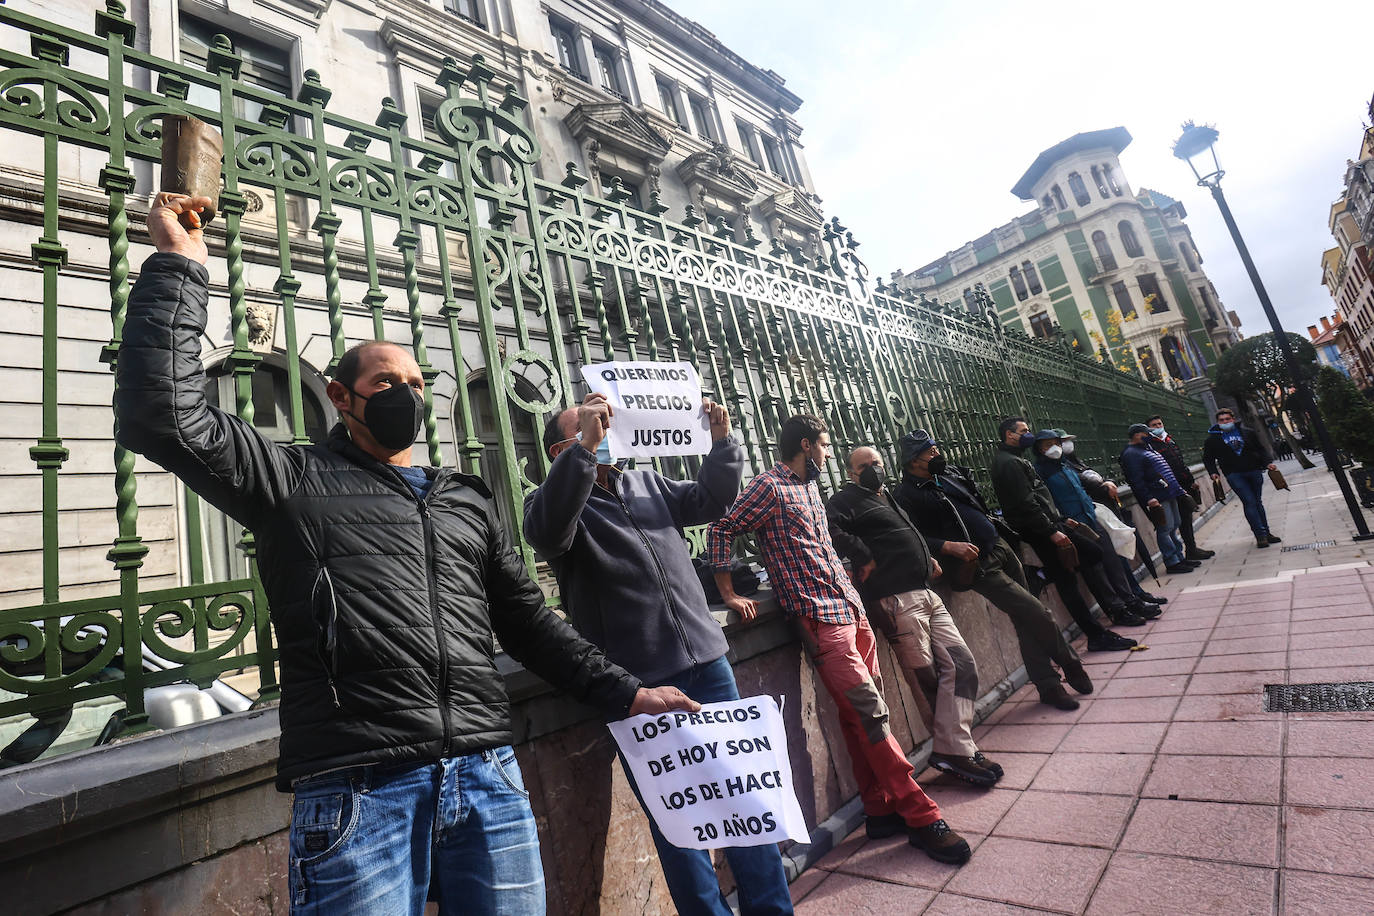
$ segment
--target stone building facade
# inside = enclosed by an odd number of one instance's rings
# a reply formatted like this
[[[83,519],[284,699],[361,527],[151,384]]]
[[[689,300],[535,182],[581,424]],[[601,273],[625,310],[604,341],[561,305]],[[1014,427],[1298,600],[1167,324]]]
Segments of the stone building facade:
[[[1367,389],[1374,385],[1374,255],[1368,243],[1374,230],[1374,129],[1366,129],[1361,141],[1357,159],[1347,161],[1341,196],[1330,206],[1329,227],[1336,244],[1322,254],[1322,283],[1334,301],[1339,315],[1344,318],[1336,333],[1341,349],[1344,367],[1360,387]],[[1374,101],[1370,114],[1374,117]]]
[[[1203,377],[1208,366],[1238,338],[1239,319],[1222,305],[1184,221],[1184,205],[1155,190],[1132,190],[1118,158],[1132,139],[1125,127],[1076,134],[1039,155],[1011,190],[1019,199],[1036,203],[1036,209],[911,272],[893,274],[896,285],[944,302],[975,304],[975,290],[981,285],[991,295],[1001,321],[1037,337],[1051,337],[1062,330],[1077,348],[1151,380],[1181,383]]]

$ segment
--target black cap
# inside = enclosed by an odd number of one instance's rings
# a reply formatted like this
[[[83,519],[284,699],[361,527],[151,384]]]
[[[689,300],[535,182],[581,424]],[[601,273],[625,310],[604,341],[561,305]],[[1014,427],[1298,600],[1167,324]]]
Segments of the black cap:
[[[901,437],[898,442],[900,456],[903,467],[929,449],[937,445],[936,440],[925,429],[918,429]]]
[[[1139,433],[1149,434],[1150,428],[1146,424],[1137,423],[1130,426],[1128,430],[1128,439]]]
[[[1035,433],[1034,442],[1038,443],[1042,441],[1062,439],[1057,431],[1050,429],[1043,429]]]

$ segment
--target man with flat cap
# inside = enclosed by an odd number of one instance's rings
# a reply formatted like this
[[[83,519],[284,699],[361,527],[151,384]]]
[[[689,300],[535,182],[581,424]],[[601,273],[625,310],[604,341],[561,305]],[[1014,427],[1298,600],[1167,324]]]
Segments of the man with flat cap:
[[[932,552],[942,561],[946,571],[937,587],[946,604],[953,592],[974,590],[1011,619],[1030,681],[1035,684],[1042,702],[1064,709],[1077,708],[1077,701],[1066,693],[1054,665],[1058,665],[1074,690],[1087,695],[1094,686],[1049,610],[1029,592],[1023,568],[1008,540],[1016,537],[1001,521],[992,517],[967,468],[950,466],[934,438],[924,429],[904,435],[898,442],[904,477],[893,497],[923,534]],[[1088,634],[1090,650],[1127,649],[1136,643],[1099,627],[1097,632]]]

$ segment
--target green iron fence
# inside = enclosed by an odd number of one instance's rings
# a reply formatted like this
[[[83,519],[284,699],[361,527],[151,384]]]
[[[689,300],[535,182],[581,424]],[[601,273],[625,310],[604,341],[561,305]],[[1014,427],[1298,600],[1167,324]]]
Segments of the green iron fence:
[[[221,224],[209,233],[213,256],[224,258],[231,347],[224,360],[226,407],[253,423],[259,353],[246,273],[270,268],[285,365],[285,408],[291,442],[307,442],[305,376],[328,371],[350,342],[344,324],[370,318],[371,337],[404,334],[429,382],[446,374],[457,380],[442,405],[429,387],[424,435],[429,461],[486,473],[504,519],[518,519],[523,494],[544,476],[548,457],[521,445],[549,411],[578,397],[577,365],[614,358],[692,361],[710,396],[730,406],[753,473],[771,465],[773,433],[786,415],[805,410],[826,417],[839,450],[872,442],[892,460],[897,436],[920,425],[937,434],[954,462],[984,467],[1000,416],[1024,412],[1035,426],[1062,426],[1080,434],[1080,455],[1102,465],[1119,450],[1127,423],[1161,411],[1184,437],[1204,429],[1200,403],[1084,357],[1062,340],[1038,340],[999,325],[985,294],[982,312],[925,301],[869,281],[846,229],[833,219],[811,257],[695,215],[670,219],[654,194],[641,210],[619,189],[594,197],[573,165],[557,181],[540,177],[540,148],[515,88],[497,86],[483,61],[446,60],[436,82],[444,97],[423,140],[404,132],[407,116],[387,98],[371,124],[332,113],[329,92],[312,70],[291,99],[237,80],[241,59],[220,35],[203,71],[139,52],[122,4],[110,0],[88,35],[0,6],[0,139],[28,138],[41,147],[41,223],[30,252],[42,279],[41,408],[36,428],[21,430],[41,481],[36,504],[4,507],[42,529],[41,602],[0,611],[0,716],[39,712],[101,695],[124,700],[126,729],[146,726],[145,689],[179,680],[204,685],[228,671],[258,666],[263,701],[277,695],[272,634],[247,531],[238,544],[249,561],[247,577],[214,582],[201,559],[202,506],[187,493],[171,548],[187,552],[181,586],[148,590],[139,577],[150,547],[140,534],[136,458],[108,439],[116,535],[109,547],[110,584],[105,597],[64,598],[64,466],[69,459],[59,346],[67,337],[59,305],[71,246],[93,244],[58,221],[66,195],[83,179],[64,172],[73,149],[97,158],[109,300],[109,338],[101,357],[112,369],[118,358],[135,243],[160,149],[160,117],[188,113],[219,126],[225,138]],[[314,320],[327,336],[328,364],[311,366],[302,358],[303,328]],[[251,200],[272,202],[276,224],[261,232],[244,224]],[[692,460],[664,460],[665,474],[691,473]],[[467,385],[471,361],[485,369],[485,387]],[[145,652],[171,663],[166,671],[145,672]],[[833,462],[824,481],[834,488],[844,476]],[[430,351],[444,353],[451,366],[431,365]]]

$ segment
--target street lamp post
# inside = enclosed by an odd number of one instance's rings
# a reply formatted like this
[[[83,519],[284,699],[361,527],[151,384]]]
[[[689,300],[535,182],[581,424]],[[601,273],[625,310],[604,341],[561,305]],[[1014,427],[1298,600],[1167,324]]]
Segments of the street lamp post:
[[[1190,121],[1183,124],[1183,133],[1173,146],[1174,156],[1188,162],[1200,185],[1209,189],[1217,204],[1270,324],[1293,381],[1298,399],[1317,435],[1327,467],[1335,476],[1356,528],[1355,541],[1374,539],[1339,459],[1313,395],[1299,372],[1299,367],[1288,337],[1280,322],[1223,194],[1220,182],[1225,173],[1219,164],[1215,148],[1218,132],[1211,126],[1197,125]],[[1204,153],[1210,154],[1210,167],[1203,158]],[[1204,160],[1200,171],[1198,159]]]

